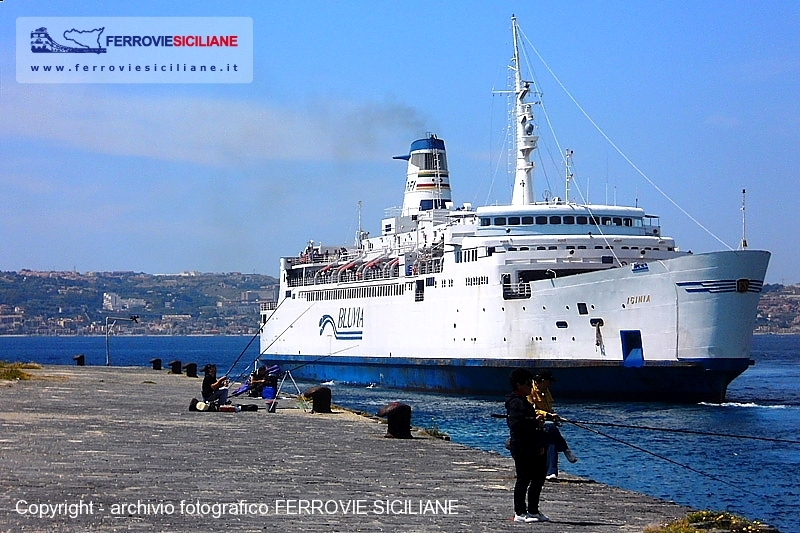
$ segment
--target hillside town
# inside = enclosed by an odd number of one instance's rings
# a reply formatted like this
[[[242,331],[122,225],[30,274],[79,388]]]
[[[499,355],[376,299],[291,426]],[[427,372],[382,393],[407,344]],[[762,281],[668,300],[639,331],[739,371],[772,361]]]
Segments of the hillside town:
[[[275,300],[276,279],[260,274],[183,272],[179,274],[158,275],[130,272],[53,272],[22,270],[18,272],[0,272],[0,335],[104,335],[108,322],[111,333],[126,335],[234,335],[255,333],[259,326],[259,308],[261,303]]]
[[[114,334],[133,335],[226,335],[253,334],[258,330],[260,304],[276,301],[278,282],[274,277],[259,274],[183,272],[178,274],[160,275],[130,272],[89,272],[22,270],[18,272],[0,272],[0,335],[105,335],[107,321]],[[755,332],[779,334],[800,333],[800,285],[767,285],[762,290]]]

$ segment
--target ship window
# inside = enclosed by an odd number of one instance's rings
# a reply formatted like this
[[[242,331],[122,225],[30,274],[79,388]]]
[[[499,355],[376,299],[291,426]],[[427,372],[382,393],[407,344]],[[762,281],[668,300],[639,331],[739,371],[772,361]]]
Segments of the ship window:
[[[577,304],[578,310],[580,315],[587,315],[588,313],[587,304],[583,302],[578,302]]]
[[[530,225],[534,224],[534,220],[532,216],[524,216],[523,218],[522,216],[521,223],[524,225]]]
[[[575,246],[573,245],[567,245],[566,248],[568,250],[574,250],[575,248]]]
[[[597,245],[593,248],[596,249],[603,249],[603,246],[599,246]]]
[[[627,227],[631,227],[633,224],[633,222],[631,218],[624,218],[623,221],[623,225]]]
[[[590,224],[597,226],[601,225],[600,224],[600,220],[598,217],[592,216],[591,215],[591,219]]]
[[[546,250],[546,247],[542,246],[537,246],[536,250]]]
[[[637,218],[633,220],[635,228],[636,227],[641,227],[643,226],[643,222],[642,219],[638,218]]]
[[[578,216],[577,218],[576,216],[577,224],[584,225],[588,224],[588,217],[584,216]]]
[[[498,217],[494,218],[494,225],[497,226],[505,226],[506,224],[506,218],[504,217]]]
[[[626,250],[630,249],[629,248],[628,246],[622,246],[621,249]]]
[[[613,225],[618,226],[622,226],[622,219],[619,217],[614,217],[613,220]]]
[[[556,327],[560,329],[563,329],[568,328],[568,323],[565,321],[557,321],[556,323]]]
[[[563,219],[563,223],[566,224],[575,224],[575,217],[573,216],[564,216]]]
[[[508,251],[517,251],[517,248],[515,247],[510,247],[509,246]]]
[[[537,216],[535,219],[535,223],[540,225],[544,225],[547,224],[547,217],[545,216]]]
[[[602,217],[602,224],[605,225],[610,225],[612,224],[611,217]]]
[[[587,247],[583,245],[580,245],[576,248],[579,249],[587,249]]]
[[[549,221],[550,224],[561,224],[561,216],[550,216]]]
[[[602,256],[601,260],[603,264],[613,264],[614,260],[613,256]]]
[[[557,250],[557,246],[553,245],[549,245],[551,246],[548,246],[548,250]]]
[[[491,224],[491,219],[487,217],[482,217],[480,220],[480,226],[484,227],[486,226],[490,226]]]
[[[508,220],[508,225],[520,225],[520,217],[509,217]]]

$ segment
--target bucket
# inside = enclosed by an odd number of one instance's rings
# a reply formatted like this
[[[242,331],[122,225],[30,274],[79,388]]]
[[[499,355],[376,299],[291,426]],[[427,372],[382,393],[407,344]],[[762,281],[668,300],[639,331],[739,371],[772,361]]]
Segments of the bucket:
[[[265,386],[262,391],[262,399],[272,400],[275,399],[276,395],[276,388],[271,386]]]

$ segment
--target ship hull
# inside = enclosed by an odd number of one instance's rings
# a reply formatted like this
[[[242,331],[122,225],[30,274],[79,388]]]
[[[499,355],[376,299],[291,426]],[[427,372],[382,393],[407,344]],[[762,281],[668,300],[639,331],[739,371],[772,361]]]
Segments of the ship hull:
[[[551,387],[555,396],[562,399],[605,401],[654,401],[681,403],[724,402],[728,384],[746,369],[752,362],[740,359],[716,360],[712,369],[699,363],[651,364],[636,368],[629,368],[620,364],[591,361],[540,361],[534,367],[529,360],[493,360],[437,359],[344,357],[280,355],[274,358],[291,371],[295,378],[323,382],[331,380],[340,383],[368,386],[373,385],[400,389],[475,395],[503,395],[509,390],[509,373],[513,368],[525,367],[534,372],[549,368],[559,379]]]
[[[728,384],[751,365],[750,347],[759,296],[769,258],[768,251],[733,251],[692,255],[530,283],[531,294],[527,298],[505,299],[500,285],[493,282],[508,265],[511,257],[498,257],[462,271],[463,265],[446,263],[440,275],[421,277],[431,287],[420,301],[418,291],[403,290],[382,298],[359,298],[356,284],[341,288],[343,300],[309,301],[309,288],[289,295],[265,320],[261,341],[262,359],[279,362],[297,378],[409,389],[476,394],[504,394],[508,389],[508,374],[512,368],[551,369],[558,379],[553,388],[558,397],[618,401],[724,402]],[[449,280],[467,275],[477,283],[460,288]],[[405,287],[418,287],[416,275],[399,279]]]

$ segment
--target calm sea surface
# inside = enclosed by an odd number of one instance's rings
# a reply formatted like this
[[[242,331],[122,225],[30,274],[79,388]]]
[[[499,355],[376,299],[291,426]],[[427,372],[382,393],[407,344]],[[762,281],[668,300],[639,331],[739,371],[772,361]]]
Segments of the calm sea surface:
[[[703,509],[726,510],[776,525],[783,533],[800,532],[800,444],[794,444],[598,426],[590,426],[604,435],[565,423],[562,432],[581,461],[572,465],[561,459],[563,471]],[[569,403],[556,400],[558,413],[572,420],[712,432],[800,441],[800,336],[756,336],[752,349],[756,364],[730,385],[727,404],[680,405],[652,403]],[[334,403],[374,414],[380,407],[394,400],[412,405],[414,426],[435,427],[449,434],[454,442],[507,455],[503,446],[507,433],[505,421],[490,416],[504,411],[502,397],[468,397],[404,392],[387,389],[354,387],[333,383]],[[151,358],[161,358],[165,364],[173,360],[198,363],[215,362],[223,372],[240,358],[232,377],[245,372],[258,356],[257,341],[246,350],[250,337],[110,337],[109,350],[111,365],[148,366]],[[0,360],[72,365],[74,355],[84,353],[87,365],[104,365],[106,361],[105,337],[0,337]],[[609,437],[630,443],[648,452],[627,446]],[[646,452],[670,459],[672,463]]]

